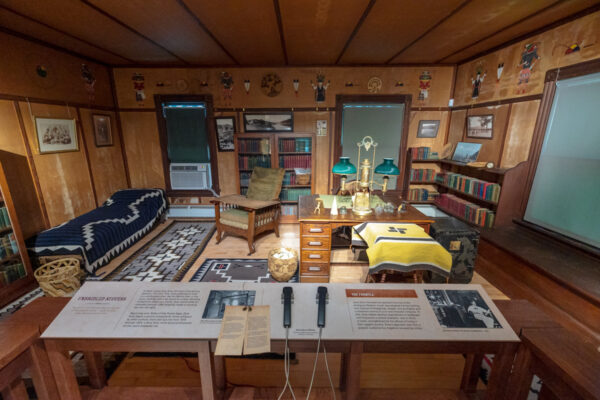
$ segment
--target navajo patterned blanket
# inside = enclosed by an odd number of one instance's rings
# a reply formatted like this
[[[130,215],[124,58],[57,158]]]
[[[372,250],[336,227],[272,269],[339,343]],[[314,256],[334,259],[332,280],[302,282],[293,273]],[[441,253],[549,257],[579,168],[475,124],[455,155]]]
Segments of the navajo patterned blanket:
[[[45,231],[30,240],[27,245],[29,250],[40,256],[75,254],[82,256],[87,271],[92,274],[100,267],[106,264],[145,235],[166,210],[167,203],[164,191],[160,189],[129,189],[116,192],[101,206],[91,211],[63,224]]]

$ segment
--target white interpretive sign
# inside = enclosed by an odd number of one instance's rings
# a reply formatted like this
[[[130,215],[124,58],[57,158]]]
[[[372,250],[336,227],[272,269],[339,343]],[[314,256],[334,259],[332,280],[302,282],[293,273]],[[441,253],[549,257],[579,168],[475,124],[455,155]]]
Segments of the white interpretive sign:
[[[43,334],[44,338],[162,338],[217,339],[221,330],[221,322],[227,306],[270,306],[256,313],[253,326],[260,329],[267,320],[271,339],[284,339],[282,288],[289,285],[294,290],[289,339],[314,339],[318,338],[317,316],[318,306],[316,298],[318,286],[325,286],[328,291],[323,338],[332,340],[380,340],[519,341],[517,337],[481,285],[429,284],[321,284],[299,283],[290,284],[218,283],[89,282],[84,284]],[[266,346],[264,331],[246,338],[246,346],[260,350],[261,346]]]

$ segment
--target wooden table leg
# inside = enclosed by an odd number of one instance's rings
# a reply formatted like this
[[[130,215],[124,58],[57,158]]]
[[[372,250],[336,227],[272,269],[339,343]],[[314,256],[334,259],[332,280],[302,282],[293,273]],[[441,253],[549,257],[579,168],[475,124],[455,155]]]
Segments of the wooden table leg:
[[[345,380],[346,384],[346,400],[358,400],[360,395],[360,377],[363,348],[363,342],[352,342],[350,352],[346,363],[344,372],[346,376]]]
[[[339,390],[341,391],[345,391],[346,389],[346,372],[349,354],[350,353],[341,353],[340,365],[339,386]]]
[[[477,384],[479,379],[481,367],[484,355],[482,354],[467,354],[460,387],[462,392],[468,393],[472,393],[476,392],[477,388]]]
[[[515,354],[518,347],[519,343],[508,343],[500,345],[502,346],[495,355],[493,362],[488,384],[486,395],[486,399],[503,399],[506,389],[506,385],[510,376],[512,366],[515,359]]]
[[[513,400],[526,399],[529,393],[533,376],[532,366],[533,358],[533,354],[527,346],[521,345],[518,349],[514,364],[514,368],[507,385],[506,384],[507,392],[504,398]]]
[[[59,398],[58,390],[56,384],[49,359],[42,341],[40,340],[34,342],[29,349],[29,354],[31,361],[31,365],[30,370],[35,389],[38,399],[43,400],[54,400]]]
[[[216,390],[214,359],[211,354],[209,341],[202,341],[199,345],[198,356],[202,393],[202,400],[212,400],[220,398]]]
[[[227,381],[226,374],[226,370],[225,357],[221,356],[213,356],[214,362],[214,368],[216,388],[219,390],[224,392],[226,389]]]
[[[29,398],[26,388],[23,381],[21,377],[17,377],[11,384],[1,391],[2,397],[5,400],[28,400]]]
[[[84,360],[85,360],[90,381],[90,386],[95,389],[100,389],[106,386],[106,373],[104,367],[104,363],[102,358],[102,354],[98,352],[83,352]]]
[[[82,399],[78,384],[68,352],[60,350],[54,340],[46,340],[45,344],[53,374],[55,378],[60,396],[61,400],[80,400]]]

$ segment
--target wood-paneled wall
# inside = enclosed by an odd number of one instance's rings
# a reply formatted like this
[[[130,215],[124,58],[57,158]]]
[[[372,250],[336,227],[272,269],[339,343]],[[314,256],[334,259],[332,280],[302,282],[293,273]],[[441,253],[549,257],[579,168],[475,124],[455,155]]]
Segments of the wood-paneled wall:
[[[248,108],[281,109],[302,109],[294,111],[294,130],[298,132],[316,132],[316,120],[328,120],[328,135],[316,137],[316,162],[315,191],[323,193],[329,191],[332,162],[331,136],[335,129],[335,98],[337,94],[368,94],[368,80],[373,77],[379,77],[383,84],[378,94],[411,94],[413,98],[408,146],[430,146],[439,151],[444,143],[449,115],[447,104],[451,91],[454,67],[439,67],[323,68],[226,68],[222,69],[176,68],[114,68],[114,79],[121,115],[132,186],[164,184],[164,178],[160,164],[160,158],[150,158],[149,154],[159,154],[158,134],[156,130],[156,116],[151,112],[155,107],[154,94],[192,94],[207,93],[212,95],[217,116],[236,116],[238,131],[242,131],[243,111]],[[218,152],[219,180],[222,194],[237,193],[234,177],[236,161],[232,152]],[[260,85],[262,77],[269,72],[276,72],[283,80],[283,90],[277,97],[269,97],[261,92]],[[415,138],[420,119],[438,119],[442,122],[436,140]],[[325,82],[330,81],[325,102],[316,104],[311,81],[315,84],[317,73],[325,74]],[[144,75],[145,101],[136,101],[132,79],[134,72]],[[419,100],[419,75],[428,70],[432,78],[427,98]],[[231,99],[225,98],[219,75],[223,71],[230,73],[234,81]],[[293,79],[300,80],[298,93],[293,92]],[[250,80],[250,92],[246,94],[243,80]]]
[[[529,149],[544,83],[545,75],[548,70],[578,63],[600,57],[600,12],[596,12],[504,48],[477,59],[458,66],[454,92],[455,106],[462,109],[452,111],[449,141],[455,143],[459,140],[484,143],[478,160],[494,162],[502,167],[511,167],[528,158]],[[494,139],[485,141],[466,138],[466,115],[494,114]],[[539,58],[534,65],[528,83],[518,85],[521,70],[519,63],[526,44],[536,44]],[[481,86],[477,99],[472,98],[473,86],[472,81],[478,69],[487,74]],[[575,43],[579,45],[579,51],[566,54],[568,48]],[[508,103],[513,102],[512,107],[506,104],[499,107],[489,105],[498,102]],[[498,64],[504,64],[501,76],[497,78]],[[507,129],[502,139],[496,135],[503,135],[502,127]]]
[[[27,156],[36,187],[39,204],[43,218],[36,227],[22,227],[24,232],[33,233],[62,223],[94,208],[115,191],[127,187],[123,157],[120,145],[120,134],[115,118],[109,69],[101,65],[95,64],[32,42],[1,33],[0,46],[8,56],[0,65],[0,72],[4,78],[0,80],[0,149]],[[40,154],[35,125],[35,116],[42,117],[76,119],[79,150],[74,152],[47,154]],[[109,147],[96,147],[93,134],[92,113],[109,114],[111,118],[114,145]],[[87,91],[81,75],[82,64],[86,64],[96,77],[93,99]],[[38,66],[43,66],[47,73],[46,77],[40,76],[37,71]]]

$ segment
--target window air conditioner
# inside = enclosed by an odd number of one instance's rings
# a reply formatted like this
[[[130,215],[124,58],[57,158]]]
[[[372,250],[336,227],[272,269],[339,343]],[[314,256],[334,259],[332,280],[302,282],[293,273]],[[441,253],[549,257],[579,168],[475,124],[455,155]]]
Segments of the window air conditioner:
[[[210,163],[170,163],[170,172],[171,188],[174,190],[211,190],[212,185]]]

